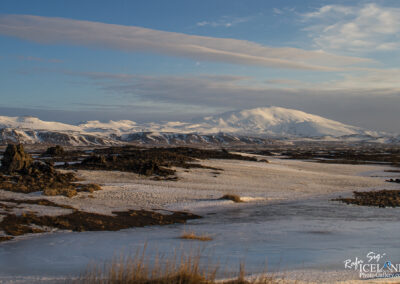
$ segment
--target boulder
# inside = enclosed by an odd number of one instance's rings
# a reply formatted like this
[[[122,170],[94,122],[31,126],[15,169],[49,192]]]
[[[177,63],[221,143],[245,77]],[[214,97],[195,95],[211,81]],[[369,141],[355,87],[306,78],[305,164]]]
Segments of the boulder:
[[[53,147],[49,147],[44,154],[47,156],[55,157],[58,156],[63,156],[65,152],[63,147],[59,145],[57,145]]]
[[[1,172],[2,171],[6,173],[10,173],[23,170],[26,170],[32,165],[33,161],[32,157],[27,153],[25,151],[22,144],[15,145],[13,144],[8,144],[2,160]]]

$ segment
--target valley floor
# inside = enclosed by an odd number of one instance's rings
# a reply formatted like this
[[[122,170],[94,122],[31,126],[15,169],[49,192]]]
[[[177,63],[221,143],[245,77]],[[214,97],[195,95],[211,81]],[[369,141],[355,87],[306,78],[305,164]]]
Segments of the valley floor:
[[[241,206],[230,201],[218,200],[224,194],[237,194],[244,200],[250,202],[274,202],[301,199],[321,195],[353,191],[386,188],[397,188],[396,184],[390,184],[386,182],[384,177],[380,176],[387,167],[372,165],[359,165],[325,164],[301,161],[269,158],[270,163],[229,160],[202,160],[201,165],[213,167],[223,170],[195,169],[188,170],[177,168],[178,181],[157,181],[140,177],[133,173],[106,171],[78,171],[79,176],[88,182],[94,182],[102,184],[103,190],[94,193],[94,198],[88,201],[83,194],[75,198],[67,198],[60,196],[48,198],[54,201],[70,205],[83,210],[98,213],[110,213],[115,210],[138,209],[163,209],[186,210],[193,212],[213,211],[224,208],[224,206]],[[391,173],[384,173],[387,177]]]

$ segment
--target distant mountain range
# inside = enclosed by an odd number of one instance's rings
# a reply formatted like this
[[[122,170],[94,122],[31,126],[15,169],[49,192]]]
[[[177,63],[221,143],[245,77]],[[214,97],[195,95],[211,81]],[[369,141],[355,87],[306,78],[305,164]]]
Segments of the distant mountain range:
[[[97,121],[89,121],[74,125],[57,122],[42,121],[38,118],[29,116],[17,117],[0,116],[0,143],[19,142],[27,144],[53,144],[81,146],[88,145],[108,145],[129,143],[146,144],[186,145],[191,144],[209,144],[213,145],[230,144],[268,144],[278,140],[305,140],[340,141],[358,141],[388,143],[396,143],[400,141],[397,135],[367,130],[296,110],[277,107],[265,107],[238,111],[234,111],[187,122],[138,123],[127,120],[103,122]]]

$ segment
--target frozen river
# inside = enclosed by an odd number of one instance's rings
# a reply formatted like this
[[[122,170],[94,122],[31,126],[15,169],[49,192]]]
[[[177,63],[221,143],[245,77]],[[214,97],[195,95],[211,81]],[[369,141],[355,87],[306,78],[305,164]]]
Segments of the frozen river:
[[[83,272],[90,262],[101,263],[121,254],[128,255],[135,252],[147,242],[147,252],[150,256],[156,253],[165,255],[172,254],[178,249],[192,250],[201,247],[204,255],[211,256],[226,271],[237,271],[240,262],[245,262],[247,272],[259,272],[264,270],[267,261],[268,270],[314,269],[323,270],[343,270],[345,258],[363,257],[370,251],[385,253],[394,261],[400,261],[400,243],[398,239],[400,232],[400,208],[376,208],[352,206],[330,201],[328,196],[318,198],[270,204],[262,203],[244,204],[231,209],[205,215],[203,219],[190,221],[187,225],[173,225],[158,227],[137,228],[113,232],[53,233],[0,244],[0,277],[31,275],[44,276],[76,275]],[[209,242],[185,241],[178,239],[183,230],[210,234],[214,239]]]

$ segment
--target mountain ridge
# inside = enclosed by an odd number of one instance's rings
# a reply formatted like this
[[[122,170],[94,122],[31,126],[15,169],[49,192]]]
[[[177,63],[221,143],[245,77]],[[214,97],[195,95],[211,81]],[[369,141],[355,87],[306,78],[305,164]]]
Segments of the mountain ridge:
[[[49,136],[61,136],[64,144],[71,143],[75,145],[84,144],[90,145],[98,143],[103,144],[130,142],[150,143],[152,141],[159,141],[159,143],[174,144],[185,143],[185,139],[199,143],[206,143],[211,140],[215,143],[223,143],[227,141],[257,141],[261,143],[271,138],[276,139],[304,139],[308,138],[319,139],[338,139],[369,140],[387,138],[393,139],[396,135],[382,132],[368,130],[297,110],[271,106],[227,112],[194,120],[188,122],[172,121],[157,123],[138,123],[128,120],[102,122],[97,120],[93,120],[74,125],[58,122],[43,121],[38,118],[29,116],[17,117],[0,116],[0,142],[21,140],[27,143],[47,143],[45,133],[48,132]],[[59,139],[49,139],[52,143],[56,143]],[[255,140],[244,139],[249,137],[258,138]]]

